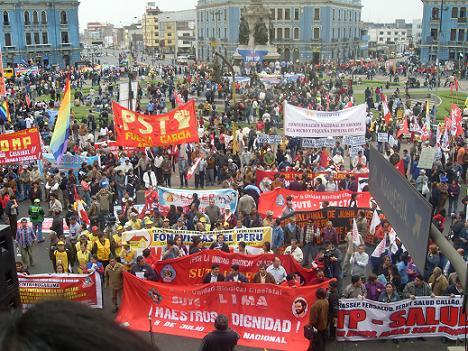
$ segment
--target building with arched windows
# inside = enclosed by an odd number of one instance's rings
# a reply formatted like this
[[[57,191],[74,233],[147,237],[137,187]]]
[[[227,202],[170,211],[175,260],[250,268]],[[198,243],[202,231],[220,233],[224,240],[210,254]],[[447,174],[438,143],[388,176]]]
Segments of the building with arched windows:
[[[57,65],[63,68],[80,60],[80,43],[78,17],[79,0],[24,0],[20,1],[14,0],[0,0],[0,42],[2,49],[3,61],[5,66],[11,66],[27,63],[42,66]]]
[[[360,40],[361,0],[296,0],[292,1],[276,0],[262,0],[262,5],[270,11],[270,21],[269,36],[271,44],[275,46],[283,61],[309,61],[320,62],[331,60],[342,62],[351,58],[356,58],[360,56]],[[197,9],[197,23],[198,59],[206,61],[212,59],[213,49],[229,57],[233,55],[239,44],[239,27],[241,15],[244,8],[250,5],[251,0],[198,0]]]

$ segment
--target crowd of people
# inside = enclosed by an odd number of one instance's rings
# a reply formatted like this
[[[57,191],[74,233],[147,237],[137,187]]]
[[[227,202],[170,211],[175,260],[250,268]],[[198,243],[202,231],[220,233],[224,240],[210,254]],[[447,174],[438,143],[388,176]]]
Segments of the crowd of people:
[[[410,91],[390,90],[388,86],[366,87],[364,92],[367,109],[365,143],[355,154],[342,138],[337,138],[333,147],[305,148],[299,138],[282,137],[270,144],[264,135],[281,135],[283,101],[309,109],[334,111],[356,104],[354,74],[375,75],[376,67],[357,62],[352,66],[295,64],[264,67],[265,72],[279,75],[279,81],[271,84],[262,80],[262,73],[251,69],[249,83],[237,83],[233,92],[228,79],[215,82],[211,67],[206,65],[141,67],[136,110],[148,114],[159,114],[175,108],[177,100],[197,99],[200,142],[164,148],[130,149],[112,147],[114,134],[111,101],[119,98],[114,91],[121,72],[113,69],[70,73],[76,106],[89,105],[89,116],[78,118],[72,114],[67,154],[99,157],[99,162],[83,163],[77,172],[49,167],[46,161],[41,169],[35,164],[10,165],[1,169],[1,216],[10,226],[22,259],[17,266],[19,272],[26,272],[34,267],[37,250],[45,250],[44,246],[34,246],[47,238],[51,269],[57,273],[84,273],[99,272],[112,292],[113,308],[117,312],[123,270],[155,282],[160,280],[160,273],[154,267],[157,259],[148,248],[140,254],[122,239],[122,232],[141,229],[164,228],[203,232],[272,226],[272,240],[264,244],[260,252],[289,255],[304,267],[317,270],[317,276],[330,280],[329,290],[317,290],[317,305],[312,308],[310,322],[320,333],[315,350],[323,350],[325,339],[334,336],[339,298],[365,298],[386,303],[419,296],[462,295],[463,288],[451,264],[434,243],[430,243],[426,266],[417,268],[399,240],[390,241],[392,228],[383,213],[374,235],[363,209],[356,210],[360,244],[349,236],[339,237],[332,222],[321,228],[311,219],[303,227],[297,224],[291,197],[287,199],[281,218],[274,218],[271,210],[263,218],[258,211],[260,192],[283,188],[298,191],[328,192],[342,190],[358,192],[357,174],[368,174],[370,144],[374,143],[394,166],[403,159],[405,176],[433,206],[433,221],[450,239],[460,255],[467,259],[468,235],[465,206],[468,200],[465,187],[468,156],[464,134],[451,138],[449,143],[442,143],[435,107],[427,108],[419,103],[412,104]],[[59,106],[67,72],[44,72],[35,77],[24,76],[6,84],[12,122],[2,121],[2,131],[23,129],[38,126],[46,149],[53,129],[52,110]],[[205,246],[200,236],[194,236],[189,246],[180,235],[167,241],[160,259],[172,259],[207,249],[231,251],[221,234],[211,246]],[[278,255],[269,266],[261,265],[250,283],[271,283],[294,288],[304,283],[295,272],[285,272]],[[158,209],[157,186],[194,187],[193,202],[186,208],[172,206],[167,213]],[[240,192],[236,212],[217,206],[214,201],[202,209],[196,188],[231,188]],[[224,276],[214,264],[199,283],[230,281],[249,283],[239,266],[232,265],[230,275]],[[429,169],[418,169],[419,157],[426,147],[436,149],[434,162]],[[369,234],[385,241],[385,250],[377,254],[365,239]],[[392,77],[418,71],[414,65],[401,63],[396,70],[388,70]],[[274,178],[256,186],[257,170],[275,171]],[[80,195],[90,221],[85,223],[77,208],[76,193]],[[419,132],[429,118],[433,132],[424,140]],[[411,127],[410,139],[398,134],[406,119]],[[251,248],[242,241],[234,250],[244,254],[253,254]],[[53,218],[48,237],[43,234],[43,225],[46,217]],[[386,142],[377,141],[377,134],[387,132],[394,140]],[[143,191],[147,203],[142,214],[138,205]],[[85,97],[82,88],[90,79],[94,85]],[[200,158],[191,181],[187,175],[194,162]],[[294,180],[286,180],[282,172],[297,171]],[[336,172],[349,172],[345,179],[334,180]],[[294,72],[297,77],[292,81],[285,79],[283,75]],[[391,120],[385,120],[385,103],[391,114]],[[23,203],[28,206],[27,214],[19,209]]]

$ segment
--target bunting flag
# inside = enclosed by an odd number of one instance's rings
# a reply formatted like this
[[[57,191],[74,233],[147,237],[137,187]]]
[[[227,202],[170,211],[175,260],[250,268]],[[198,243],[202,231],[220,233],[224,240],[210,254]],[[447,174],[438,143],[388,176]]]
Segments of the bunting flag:
[[[426,101],[426,112],[425,121],[422,130],[421,140],[425,141],[429,139],[430,137],[431,132],[430,121],[430,105],[429,101],[430,100]]]
[[[201,160],[201,157],[198,157],[195,161],[191,167],[188,171],[186,177],[187,181],[191,179],[193,175]]]
[[[353,219],[352,235],[352,241],[354,245],[358,246],[362,243],[361,242],[359,238],[359,234],[356,221],[357,220]]]
[[[51,153],[52,153],[57,163],[60,163],[63,155],[67,149],[68,139],[69,139],[70,127],[71,99],[70,82],[68,77],[67,79],[64,93],[58,113],[57,121],[55,126],[53,132],[50,144]]]
[[[450,111],[451,118],[451,135],[455,137],[460,136],[458,135],[463,135],[463,128],[461,124],[462,120],[462,112],[460,108],[455,104],[451,104],[451,113]]]
[[[369,230],[370,234],[374,235],[375,233],[376,228],[381,222],[379,215],[377,211],[378,210],[374,210],[372,218],[370,225],[370,229]]]
[[[392,118],[392,116],[390,110],[389,110],[387,102],[386,97],[383,93],[382,95],[382,99],[384,118],[387,127],[390,122]]]
[[[405,135],[406,135],[410,134],[408,124],[407,118],[405,116],[402,128],[399,129],[397,133],[397,138],[400,138],[400,136]]]
[[[5,100],[0,106],[0,118],[2,118],[6,123],[6,121],[11,122],[11,118],[9,110],[8,102]]]
[[[444,149],[448,149],[449,147],[449,140],[447,128],[445,128],[444,131],[441,142],[441,147]]]
[[[386,233],[384,237],[381,241],[376,247],[372,254],[370,255],[373,257],[381,257],[382,254],[385,253],[386,247],[387,234]]]
[[[79,218],[82,222],[88,225],[90,224],[90,220],[84,207],[83,202],[80,197],[78,193],[76,185],[74,187],[74,201],[75,199],[74,207],[76,212],[77,210]]]

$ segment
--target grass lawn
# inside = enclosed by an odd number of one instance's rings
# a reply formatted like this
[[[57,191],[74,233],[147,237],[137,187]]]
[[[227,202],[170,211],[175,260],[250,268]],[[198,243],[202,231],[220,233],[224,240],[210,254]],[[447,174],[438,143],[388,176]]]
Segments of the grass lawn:
[[[453,95],[450,94],[450,91],[444,91],[437,94],[442,100],[442,104],[438,107],[437,112],[437,119],[442,121],[445,116],[450,117],[451,105],[456,103],[462,110],[463,108],[468,94],[460,92],[456,93],[455,91]]]

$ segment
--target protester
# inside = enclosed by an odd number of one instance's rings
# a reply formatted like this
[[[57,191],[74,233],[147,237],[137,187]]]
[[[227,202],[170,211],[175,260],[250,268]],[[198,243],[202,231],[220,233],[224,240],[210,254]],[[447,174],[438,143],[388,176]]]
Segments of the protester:
[[[132,268],[130,272],[140,278],[143,278],[152,281],[158,281],[159,277],[156,271],[150,266],[146,263],[144,257],[139,255],[136,259],[136,263],[134,263]]]
[[[326,292],[324,288],[319,288],[316,292],[316,300],[311,307],[310,312],[309,325],[311,325],[317,332],[312,339],[309,345],[308,351],[324,351],[327,338],[328,328],[329,303],[326,297]]]
[[[201,351],[233,351],[240,337],[236,332],[229,328],[228,323],[228,319],[225,315],[221,314],[216,317],[214,324],[215,330],[207,334],[202,340],[202,342],[198,350]]]
[[[211,267],[211,272],[207,273],[203,278],[201,282],[205,284],[223,281],[225,281],[225,276],[221,273],[220,272],[220,268],[219,264],[213,264]]]
[[[121,293],[123,286],[123,273],[124,267],[121,263],[117,262],[114,257],[110,257],[109,264],[106,266],[104,276],[105,274],[105,283],[106,287],[111,287],[112,294],[113,312],[117,312],[118,308],[118,299]]]
[[[280,284],[285,280],[287,275],[286,271],[282,265],[281,266],[281,261],[279,257],[275,257],[272,264],[266,269],[266,272],[270,274],[274,277],[276,284]]]
[[[235,264],[231,265],[231,270],[230,274],[227,275],[225,281],[230,282],[230,281],[237,282],[247,283],[249,281],[248,280],[245,275],[239,272],[239,266],[238,264]]]
[[[27,218],[22,218],[20,227],[16,231],[16,242],[20,250],[23,263],[28,267],[33,267],[34,265],[33,251],[33,247],[37,238],[32,228],[28,224]]]

